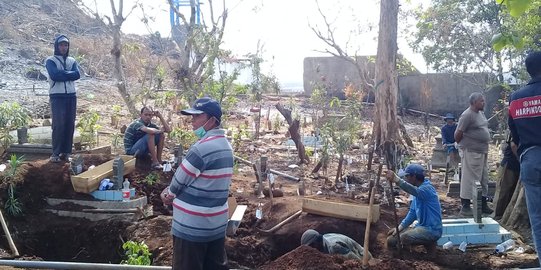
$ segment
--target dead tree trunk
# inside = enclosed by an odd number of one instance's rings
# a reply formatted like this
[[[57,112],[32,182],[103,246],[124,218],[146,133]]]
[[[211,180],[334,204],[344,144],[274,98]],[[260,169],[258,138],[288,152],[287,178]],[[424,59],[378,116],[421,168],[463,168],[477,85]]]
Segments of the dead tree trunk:
[[[397,108],[397,92],[398,92],[396,64],[397,40],[397,22],[399,5],[398,0],[382,0],[380,10],[379,33],[375,76],[376,74],[375,99],[376,112],[373,126],[374,132],[375,145],[379,148],[384,142],[389,141],[401,142],[398,131]]]
[[[126,18],[122,16],[123,10],[123,0],[119,0],[119,4],[118,13],[113,0],[110,0],[113,16],[113,23],[110,19],[109,22],[113,30],[113,47],[111,51],[114,61],[114,76],[117,81],[116,84],[117,88],[125,103],[131,115],[135,117],[139,115],[139,113],[135,106],[134,102],[130,94],[127,89],[127,84],[123,70],[122,63],[122,59],[121,50],[122,46],[121,39],[121,27]]]
[[[296,146],[298,153],[299,160],[299,164],[309,164],[310,160],[306,154],[304,145],[303,145],[301,136],[299,132],[300,125],[300,121],[297,119],[292,119],[291,110],[284,108],[279,102],[276,106],[277,110],[283,115],[287,122],[289,126],[288,130],[290,134],[291,138],[294,142]]]
[[[375,100],[376,112],[374,120],[373,131],[375,145],[387,163],[387,168],[391,170],[396,170],[398,158],[398,145],[402,145],[398,131],[397,108],[398,80],[396,66],[397,38],[397,30],[399,3],[398,0],[381,0],[380,5],[380,14],[377,55],[376,62],[376,71]],[[391,190],[392,204],[398,241],[397,241],[399,253],[401,248],[400,234],[398,229],[399,223],[398,216],[395,208],[394,197],[392,193],[392,181],[390,184]]]
[[[335,183],[334,184],[336,185],[342,177],[342,169],[344,161],[344,157],[342,153],[339,158],[338,167],[335,179]]]
[[[398,118],[399,129],[400,129],[402,136],[404,139],[404,140],[408,146],[413,148],[414,147],[413,142],[409,136],[403,122],[401,118]]]
[[[503,226],[509,229],[516,230],[526,230],[530,228],[529,218],[525,198],[525,192],[523,186],[520,181],[517,184],[511,200],[505,210],[500,222]]]

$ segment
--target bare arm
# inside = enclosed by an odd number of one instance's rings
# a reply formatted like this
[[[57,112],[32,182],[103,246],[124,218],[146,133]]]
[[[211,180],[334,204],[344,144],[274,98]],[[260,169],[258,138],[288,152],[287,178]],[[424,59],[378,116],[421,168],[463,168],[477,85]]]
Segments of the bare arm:
[[[461,143],[459,142],[463,139],[463,135],[465,133],[461,130],[457,128],[454,134],[455,141],[458,143]]]
[[[159,111],[155,111],[155,116],[157,116],[159,118],[162,125],[162,131],[166,133],[172,132],[171,131],[171,129],[167,122],[163,117]]]
[[[152,134],[154,135],[162,133],[163,132],[159,129],[154,128],[150,127],[143,126],[140,130],[148,134]]]

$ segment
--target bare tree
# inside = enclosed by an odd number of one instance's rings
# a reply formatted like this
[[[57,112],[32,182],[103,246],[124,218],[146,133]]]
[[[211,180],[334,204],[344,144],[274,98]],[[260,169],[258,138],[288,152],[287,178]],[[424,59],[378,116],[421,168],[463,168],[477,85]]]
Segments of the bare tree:
[[[309,164],[310,160],[306,153],[304,144],[303,144],[301,136],[299,132],[300,126],[300,119],[292,119],[292,110],[285,108],[282,104],[278,103],[275,106],[279,112],[283,115],[287,122],[289,126],[288,130],[290,135],[296,146],[298,153],[299,160],[299,164]]]
[[[131,13],[135,9],[136,5],[135,4],[127,15],[123,17],[123,0],[118,0],[118,11],[116,7],[114,0],[110,0],[111,7],[112,11],[113,20],[106,16],[106,17],[113,32],[113,47],[111,51],[114,61],[114,76],[116,80],[116,84],[117,88],[125,103],[131,115],[136,117],[139,113],[135,106],[135,103],[133,99],[128,90],[127,83],[122,65],[122,52],[121,29],[122,24],[125,20]]]
[[[388,3],[382,3],[378,44],[378,49],[375,66],[375,73],[371,72],[370,64],[373,63],[373,59],[365,57],[359,57],[356,52],[354,55],[349,54],[336,40],[334,36],[334,29],[316,1],[319,12],[323,19],[326,28],[324,32],[317,28],[310,26],[310,27],[317,37],[325,43],[329,48],[323,51],[353,64],[358,73],[362,86],[367,93],[375,92],[376,110],[370,147],[368,166],[370,171],[373,157],[373,152],[377,149],[381,149],[381,145],[386,141],[396,141],[402,144],[398,130],[402,131],[402,135],[406,138],[406,142],[409,147],[414,147],[413,143],[407,134],[406,130],[402,123],[398,121],[396,113],[398,86],[397,81],[398,67],[400,70],[401,74],[411,72],[412,68],[410,64],[404,58],[399,59],[400,63],[397,68],[397,34],[398,2],[395,10],[386,10],[390,8]],[[391,18],[391,15],[395,17],[390,21],[384,21]]]
[[[347,52],[336,40],[334,34],[334,30],[326,15],[325,15],[321,9],[318,1],[316,1],[317,7],[325,25],[325,30],[323,31],[316,27],[310,26],[311,29],[318,38],[323,41],[326,45],[332,49],[327,48],[322,52],[328,53],[333,56],[338,57],[352,64],[355,68],[358,73],[361,83],[363,87],[368,88],[365,90],[371,91],[374,86],[374,75],[368,67],[371,59],[363,57],[359,57],[356,52],[352,55]],[[346,49],[348,44],[350,42],[346,42]]]
[[[174,12],[181,20],[186,36],[185,40],[175,40],[180,51],[180,65],[176,73],[176,82],[178,88],[183,90],[190,101],[194,99],[202,92],[202,85],[204,81],[211,77],[214,73],[215,60],[219,57],[222,40],[228,14],[224,0],[222,1],[223,9],[220,14],[216,18],[213,1],[208,0],[209,15],[211,15],[208,22],[202,12],[201,17],[201,24],[197,24],[196,19],[197,12],[195,0],[190,0],[190,17],[187,19],[173,3],[172,0],[168,0],[169,5]]]

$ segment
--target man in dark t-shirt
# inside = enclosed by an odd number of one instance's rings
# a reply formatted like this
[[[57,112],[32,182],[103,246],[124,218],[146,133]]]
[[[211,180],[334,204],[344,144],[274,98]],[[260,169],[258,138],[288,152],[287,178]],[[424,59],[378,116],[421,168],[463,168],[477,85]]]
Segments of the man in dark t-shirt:
[[[126,154],[138,157],[150,154],[152,162],[152,169],[162,169],[162,162],[161,157],[164,145],[165,137],[164,133],[169,133],[171,130],[169,126],[159,111],[153,111],[146,107],[142,107],[140,114],[140,118],[133,121],[128,127],[125,132],[124,139],[124,145]],[[158,117],[163,126],[161,129],[150,121],[154,115]]]

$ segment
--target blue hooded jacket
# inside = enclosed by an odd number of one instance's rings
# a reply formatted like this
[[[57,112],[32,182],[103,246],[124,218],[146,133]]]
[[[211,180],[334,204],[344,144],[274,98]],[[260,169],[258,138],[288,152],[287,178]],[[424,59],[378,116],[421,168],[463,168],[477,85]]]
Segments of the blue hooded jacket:
[[[69,42],[68,38],[64,35],[60,35],[55,39],[54,48],[54,55],[47,58],[45,64],[49,77],[49,83],[50,87],[49,94],[51,96],[75,96],[76,92],[74,81],[80,79],[80,74],[78,65],[76,61],[73,57],[69,57],[69,46],[66,55],[61,55],[59,48],[59,42]]]

